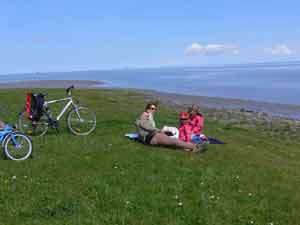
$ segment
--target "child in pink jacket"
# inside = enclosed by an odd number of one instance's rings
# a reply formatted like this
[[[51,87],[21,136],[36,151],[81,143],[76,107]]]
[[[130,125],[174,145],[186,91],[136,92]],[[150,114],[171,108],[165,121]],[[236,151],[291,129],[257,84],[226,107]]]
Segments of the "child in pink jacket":
[[[208,140],[208,138],[203,134],[204,124],[204,118],[200,111],[199,107],[196,105],[192,105],[192,107],[188,110],[189,112],[190,124],[192,127],[191,141],[195,143],[202,143]]]
[[[181,112],[179,116],[180,118],[179,136],[179,139],[186,142],[191,142],[192,132],[192,127],[190,123],[189,116],[190,115],[186,112]]]
[[[188,109],[189,113],[190,123],[192,127],[192,130],[193,134],[198,135],[202,134],[204,126],[204,118],[200,111],[199,107],[196,105],[192,105],[192,107]]]

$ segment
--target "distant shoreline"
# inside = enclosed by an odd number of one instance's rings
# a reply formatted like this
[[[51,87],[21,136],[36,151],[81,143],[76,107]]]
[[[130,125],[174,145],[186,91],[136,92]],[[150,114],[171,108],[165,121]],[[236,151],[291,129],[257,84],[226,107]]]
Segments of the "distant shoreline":
[[[73,85],[78,88],[99,88],[99,86],[104,85],[104,82],[99,81],[85,80],[31,80],[29,81],[20,81],[12,82],[0,83],[0,89],[4,89],[23,88],[66,88],[69,86]]]
[[[180,105],[186,105],[197,104],[203,107],[215,109],[230,109],[251,111],[258,112],[263,112],[268,113],[274,116],[284,117],[294,119],[300,119],[300,105],[282,104],[278,103],[262,102],[247,100],[235,99],[216,97],[199,96],[178,94],[174,93],[168,93],[148,90],[134,89],[130,89],[126,88],[126,90],[130,90],[134,92],[145,94],[147,99],[154,99],[158,100],[164,104],[173,106]],[[104,86],[105,83],[100,81],[84,80],[33,80],[31,81],[20,81],[14,82],[0,83],[0,89],[31,88],[66,88],[71,85],[75,85],[75,88],[88,89],[99,89],[108,88]],[[108,89],[114,89],[113,87]],[[117,89],[123,89],[122,87]]]
[[[184,105],[189,106],[193,104],[196,104],[206,108],[217,109],[236,110],[261,113],[266,113],[276,117],[280,117],[300,120],[300,105],[286,104],[266,102],[255,101],[251,100],[235,99],[227,98],[215,97],[201,96],[187,95],[172,93],[167,93],[152,91],[143,90],[144,91],[139,91],[147,95],[151,96],[152,99],[156,99],[165,104],[173,106],[180,105]]]

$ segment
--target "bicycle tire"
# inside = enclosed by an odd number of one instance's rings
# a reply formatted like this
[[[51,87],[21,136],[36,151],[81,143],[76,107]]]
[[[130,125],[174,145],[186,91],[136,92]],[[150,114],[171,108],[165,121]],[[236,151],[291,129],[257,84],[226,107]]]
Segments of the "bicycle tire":
[[[96,126],[96,114],[92,111],[86,107],[81,107],[81,106],[71,110],[68,114],[67,119],[67,124],[69,129],[73,134],[83,136],[88,135],[95,130]]]
[[[15,140],[17,141],[17,145],[15,145],[14,141],[13,143],[12,134],[9,134],[9,136],[6,140],[4,144],[4,154],[7,159],[19,161],[28,159],[32,154],[32,143],[29,137],[21,133],[14,133]],[[24,150],[23,151],[23,152],[20,151]],[[23,153],[24,151],[24,155]]]
[[[21,131],[25,134],[31,136],[42,136],[47,133],[49,127],[48,124],[48,119],[46,115],[43,115],[40,119],[39,121],[32,121],[27,118],[26,113],[27,112],[23,111],[19,114],[18,127],[18,129]]]

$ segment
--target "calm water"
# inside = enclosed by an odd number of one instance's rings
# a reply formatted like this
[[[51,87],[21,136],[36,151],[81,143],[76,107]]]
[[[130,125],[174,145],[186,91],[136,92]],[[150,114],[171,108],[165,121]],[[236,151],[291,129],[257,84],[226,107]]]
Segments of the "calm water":
[[[293,63],[240,65],[209,67],[162,68],[156,69],[132,69],[101,71],[97,71],[46,73],[25,74],[5,75],[0,75],[0,82],[6,82],[39,79],[45,80],[54,79],[68,79],[97,80],[106,82],[105,86],[112,87],[148,89],[185,94],[220,97],[246,99],[282,103],[296,104],[300,105],[300,62]]]

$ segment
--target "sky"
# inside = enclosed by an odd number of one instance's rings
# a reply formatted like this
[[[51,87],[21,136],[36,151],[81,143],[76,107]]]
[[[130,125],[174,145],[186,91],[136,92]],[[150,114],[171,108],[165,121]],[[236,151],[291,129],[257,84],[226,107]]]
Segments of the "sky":
[[[300,60],[300,1],[287,0],[283,1],[266,1],[256,0],[246,1],[236,0],[218,1],[214,0],[204,1],[194,0],[184,1],[166,0],[136,1],[132,0],[110,1],[88,0],[84,1],[58,0],[0,0],[0,74],[17,73],[67,71],[84,70],[132,68],[176,66],[188,66],[228,64],[236,64],[243,63]]]

